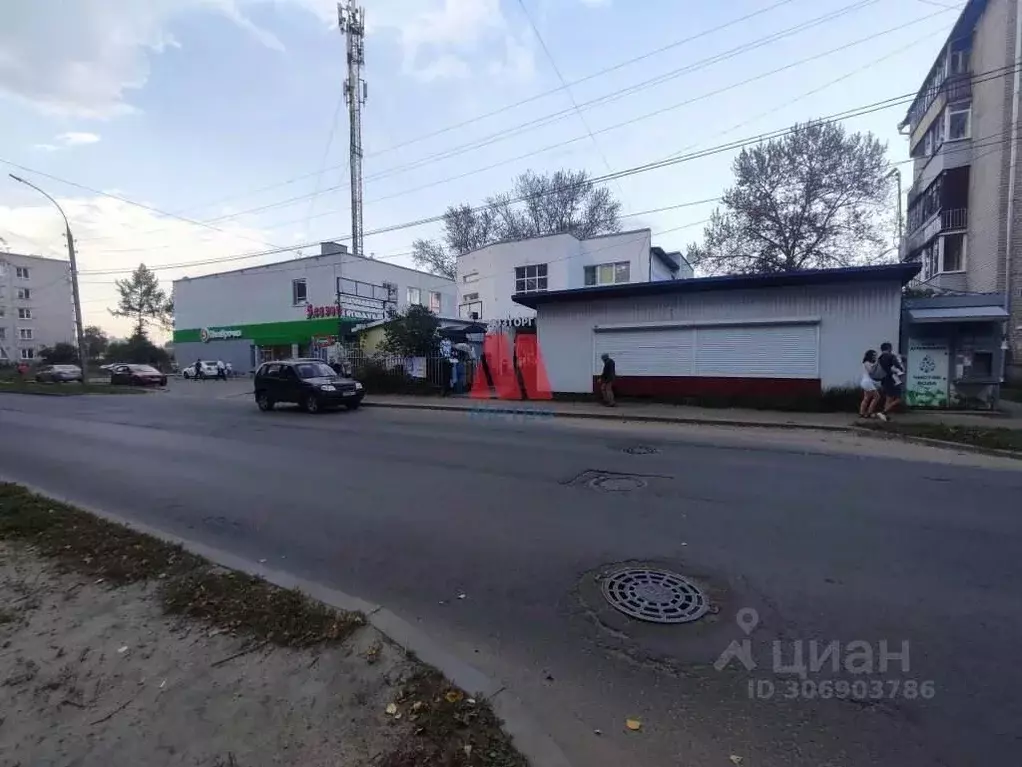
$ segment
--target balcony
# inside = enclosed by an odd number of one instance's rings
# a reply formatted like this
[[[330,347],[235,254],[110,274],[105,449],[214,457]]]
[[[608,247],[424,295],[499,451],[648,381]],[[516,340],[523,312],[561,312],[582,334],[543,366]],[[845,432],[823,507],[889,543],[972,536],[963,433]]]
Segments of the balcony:
[[[926,223],[910,233],[907,239],[907,253],[911,253],[918,249],[939,234],[945,232],[966,230],[968,225],[968,208],[957,208],[955,209],[942,210],[932,216]]]

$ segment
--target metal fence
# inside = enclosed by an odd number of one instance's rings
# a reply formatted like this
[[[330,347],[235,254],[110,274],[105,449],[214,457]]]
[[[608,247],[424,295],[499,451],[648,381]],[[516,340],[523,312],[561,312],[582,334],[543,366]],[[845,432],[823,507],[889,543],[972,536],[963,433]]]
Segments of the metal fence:
[[[381,354],[368,355],[355,353],[348,355],[343,364],[351,375],[363,382],[369,391],[401,393],[401,391],[418,392],[430,391],[464,393],[471,389],[477,366],[476,360],[462,358],[450,358],[437,356],[415,357]]]

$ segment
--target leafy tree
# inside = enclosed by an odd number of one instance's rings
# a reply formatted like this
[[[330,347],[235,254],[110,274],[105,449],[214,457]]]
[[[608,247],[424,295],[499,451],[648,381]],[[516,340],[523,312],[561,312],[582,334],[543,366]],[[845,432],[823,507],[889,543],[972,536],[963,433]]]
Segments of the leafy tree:
[[[384,327],[385,337],[380,347],[387,352],[403,356],[427,356],[435,353],[438,346],[439,319],[427,308],[419,305],[411,305],[404,314],[392,311],[389,316],[390,322]]]
[[[119,294],[118,308],[111,311],[112,315],[131,318],[134,323],[134,336],[145,336],[148,325],[155,324],[165,327],[170,327],[173,305],[159,285],[156,275],[143,263],[133,273],[129,279],[115,281]]]
[[[586,171],[560,170],[548,175],[529,171],[515,178],[510,191],[489,197],[478,210],[466,204],[449,207],[443,217],[444,232],[440,241],[419,239],[413,243],[413,258],[416,264],[437,274],[452,278],[456,275],[457,256],[494,242],[520,239],[563,232],[572,234],[580,239],[620,230],[619,214],[620,206],[607,188],[596,185]]]
[[[39,352],[39,356],[46,364],[55,365],[79,364],[78,352],[74,345],[64,342],[60,342],[51,347],[43,347]]]
[[[166,350],[153,344],[144,333],[136,333],[124,341],[116,340],[110,342],[107,350],[106,359],[111,363],[149,364],[159,368],[166,368],[170,362],[170,356]]]
[[[732,164],[736,182],[722,197],[723,208],[715,211],[704,231],[704,244],[689,246],[687,258],[703,273],[778,273],[881,261],[893,253],[895,218],[889,214],[893,206],[892,184],[885,146],[871,134],[849,134],[838,124],[817,122],[795,125],[790,134],[743,150]]]
[[[110,342],[109,336],[98,326],[86,326],[83,330],[83,338],[86,348],[86,353],[89,360],[95,360],[102,359],[105,355]]]

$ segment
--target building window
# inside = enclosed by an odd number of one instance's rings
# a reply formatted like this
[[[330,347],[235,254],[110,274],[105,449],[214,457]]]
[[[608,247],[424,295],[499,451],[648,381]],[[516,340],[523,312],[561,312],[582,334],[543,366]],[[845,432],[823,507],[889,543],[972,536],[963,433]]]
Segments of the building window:
[[[20,279],[29,279],[30,271],[28,267],[16,267],[16,277]]]
[[[515,293],[521,293],[546,291],[548,288],[548,269],[547,264],[532,265],[515,267]]]
[[[462,299],[465,303],[476,301],[479,299],[479,293],[477,292],[471,293],[463,294]]]
[[[947,139],[951,141],[967,139],[971,137],[971,105],[963,107],[949,107],[948,114]]]
[[[585,267],[584,272],[585,278],[584,282],[585,286],[609,285],[626,283],[630,282],[630,262],[618,262]]]
[[[482,317],[482,303],[477,301],[476,302],[464,303],[459,306],[459,319],[477,320]]]
[[[422,305],[421,289],[413,287],[409,287],[407,290],[407,303],[410,305]]]
[[[20,358],[23,360],[30,360],[34,359],[34,349],[29,347],[20,349]]]
[[[307,301],[307,284],[305,278],[301,279],[296,279],[292,280],[292,301],[293,305],[305,304]]]
[[[6,328],[0,327],[0,341],[6,340]]]
[[[394,292],[397,288],[388,282],[379,285],[343,278],[338,278],[337,285],[337,290],[339,294],[383,301],[394,300]]]
[[[33,330],[30,328],[20,328],[19,331],[19,338],[22,340],[33,340]]]
[[[6,314],[6,308],[2,306],[0,306],[0,318],[4,318]]]
[[[32,319],[32,313],[31,309],[27,308],[18,308],[18,318],[24,320],[28,319]]]
[[[966,248],[965,234],[953,234],[942,237],[942,272],[960,272],[965,270]]]
[[[17,298],[20,300],[31,300],[31,290],[28,288],[17,288]]]
[[[429,296],[429,308],[433,313],[440,314],[442,305],[442,298],[440,292],[430,291]]]
[[[463,276],[463,283],[468,284],[476,282],[479,280],[479,276],[478,272],[472,272]]]

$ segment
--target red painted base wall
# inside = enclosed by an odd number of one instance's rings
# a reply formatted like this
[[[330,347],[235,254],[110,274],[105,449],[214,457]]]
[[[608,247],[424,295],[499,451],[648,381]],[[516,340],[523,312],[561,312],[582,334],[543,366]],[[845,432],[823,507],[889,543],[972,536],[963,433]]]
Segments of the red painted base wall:
[[[632,397],[679,398],[684,397],[744,397],[788,399],[794,397],[818,397],[822,394],[820,379],[708,377],[675,377],[619,376],[615,382],[614,389],[617,396]],[[593,393],[599,393],[599,376],[593,376]]]

